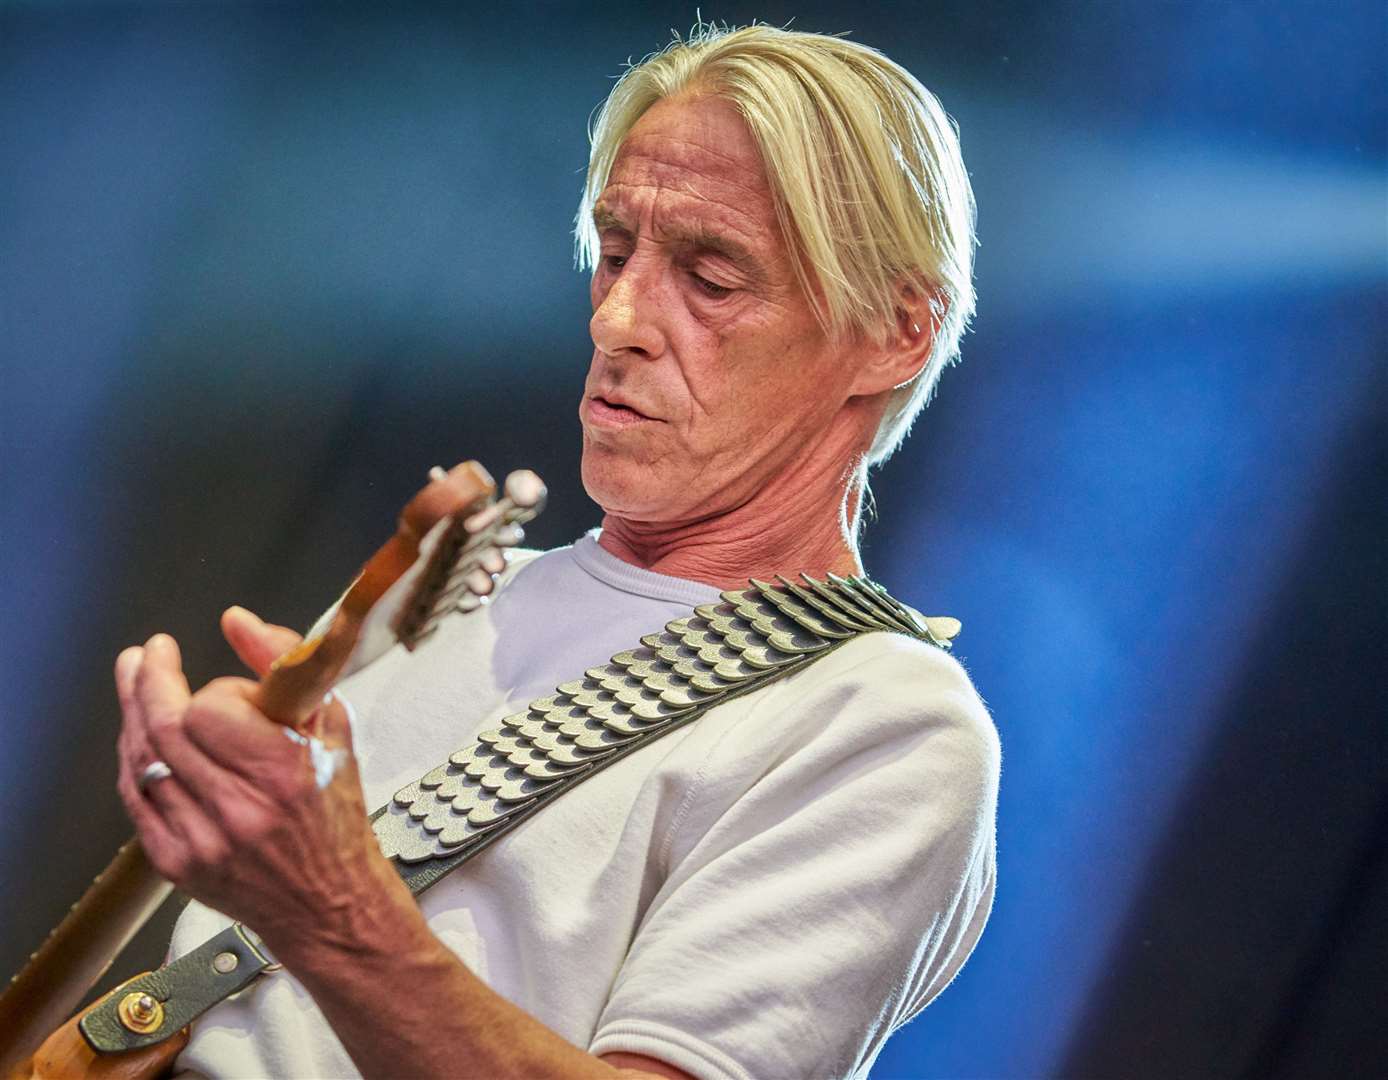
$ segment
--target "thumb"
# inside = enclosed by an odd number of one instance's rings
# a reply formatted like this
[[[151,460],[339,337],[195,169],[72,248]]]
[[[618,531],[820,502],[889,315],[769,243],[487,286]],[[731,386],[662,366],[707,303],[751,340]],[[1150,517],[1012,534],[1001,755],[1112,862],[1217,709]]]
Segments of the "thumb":
[[[289,628],[267,623],[245,608],[234,606],[226,610],[221,617],[221,628],[225,638],[240,660],[258,676],[263,677],[275,660],[301,641],[301,635]]]

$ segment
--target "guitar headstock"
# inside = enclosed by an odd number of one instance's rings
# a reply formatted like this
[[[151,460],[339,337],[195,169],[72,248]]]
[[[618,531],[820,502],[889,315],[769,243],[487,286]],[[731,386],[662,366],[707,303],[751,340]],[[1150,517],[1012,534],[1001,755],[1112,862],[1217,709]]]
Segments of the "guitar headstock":
[[[505,550],[517,546],[524,538],[523,526],[543,510],[547,492],[543,481],[531,470],[520,470],[507,475],[501,499],[487,499],[484,505],[454,514],[436,525],[420,547],[428,557],[395,621],[394,630],[400,642],[411,651],[437,627],[439,620],[451,610],[471,611],[482,605],[493,590],[496,575],[505,570]],[[448,475],[436,467],[429,475],[437,482]]]
[[[295,727],[317,707],[326,691],[345,673],[381,654],[398,640],[411,650],[453,609],[471,610],[485,601],[505,563],[504,549],[517,545],[524,535],[522,526],[542,510],[547,491],[539,476],[527,470],[511,473],[498,500],[491,476],[477,462],[466,462],[447,471],[437,467],[430,471],[430,482],[404,507],[394,535],[375,553],[335,607],[300,644],[278,659],[261,685],[262,708],[270,717]]]

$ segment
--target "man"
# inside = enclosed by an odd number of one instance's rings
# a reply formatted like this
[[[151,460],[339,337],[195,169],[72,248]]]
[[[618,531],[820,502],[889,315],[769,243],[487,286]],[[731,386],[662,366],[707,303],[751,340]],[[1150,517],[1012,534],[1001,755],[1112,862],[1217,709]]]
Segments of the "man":
[[[322,716],[324,738],[355,750],[329,785],[316,787],[305,754],[250,704],[250,682],[220,679],[190,698],[174,642],[164,635],[120,655],[115,672],[124,714],[120,790],[155,866],[198,899],[176,928],[172,953],[190,951],[234,916],[258,931],[284,968],[197,1022],[179,1068],[195,1074],[543,1077],[779,1077],[865,1074],[890,1030],[911,1018],[951,979],[977,940],[991,903],[998,754],[991,722],[961,668],[938,648],[900,634],[866,633],[782,682],[717,707],[584,782],[419,899],[410,896],[366,823],[366,813],[508,714],[726,590],[781,573],[860,574],[856,537],[867,466],[892,452],[956,348],[972,307],[972,201],[953,130],[934,98],[881,54],[839,39],[760,27],[704,32],[627,72],[598,120],[578,231],[581,258],[592,268],[593,354],[582,403],[584,487],[605,512],[601,531],[566,549],[514,558],[481,613],[451,616],[416,653],[397,650],[350,676]],[[259,673],[295,636],[232,608],[222,626],[241,659]],[[153,760],[167,762],[171,775],[138,784]]]

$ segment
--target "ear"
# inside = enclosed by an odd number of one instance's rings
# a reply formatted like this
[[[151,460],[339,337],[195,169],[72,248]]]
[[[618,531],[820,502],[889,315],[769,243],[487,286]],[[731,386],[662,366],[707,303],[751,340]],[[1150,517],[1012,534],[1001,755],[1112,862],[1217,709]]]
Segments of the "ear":
[[[919,376],[929,358],[941,323],[948,308],[948,301],[939,290],[914,282],[903,282],[899,288],[894,327],[883,343],[866,343],[860,368],[850,393],[867,396],[879,394],[907,384]]]

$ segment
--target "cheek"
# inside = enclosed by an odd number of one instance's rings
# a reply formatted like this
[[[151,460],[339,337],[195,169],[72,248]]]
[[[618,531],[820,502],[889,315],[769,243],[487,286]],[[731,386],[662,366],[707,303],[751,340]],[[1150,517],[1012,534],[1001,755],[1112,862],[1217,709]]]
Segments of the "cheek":
[[[717,350],[718,362],[695,374],[703,377],[691,380],[691,390],[699,405],[700,418],[705,434],[729,449],[735,449],[734,444],[756,443],[775,432],[794,425],[794,418],[803,412],[805,402],[817,399],[827,388],[818,387],[814,378],[797,369],[793,350],[787,342],[771,338]]]
[[[712,410],[704,419],[704,440],[733,471],[754,470],[783,461],[820,439],[842,399],[839,373],[810,366],[799,368],[791,358],[794,354],[786,349],[770,349],[754,361],[747,357],[748,365],[710,404]]]

